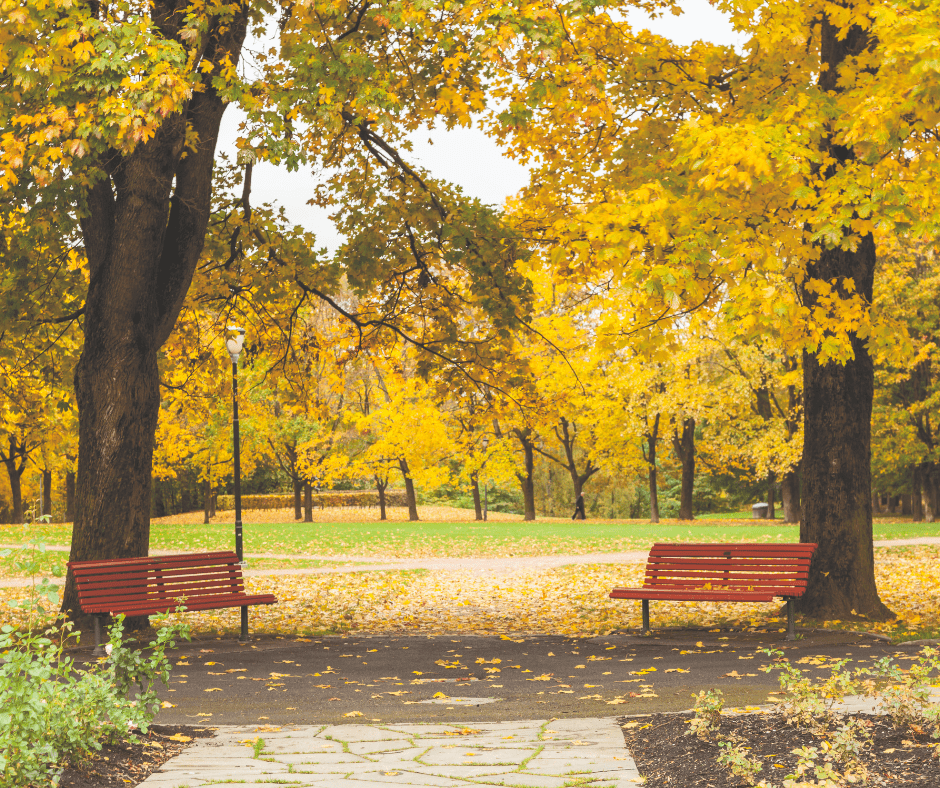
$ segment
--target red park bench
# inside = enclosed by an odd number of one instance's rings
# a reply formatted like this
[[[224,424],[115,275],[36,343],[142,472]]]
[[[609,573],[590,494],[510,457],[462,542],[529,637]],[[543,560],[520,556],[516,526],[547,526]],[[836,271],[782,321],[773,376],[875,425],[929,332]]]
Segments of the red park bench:
[[[277,603],[276,597],[270,594],[250,595],[245,593],[240,562],[235,552],[219,552],[201,553],[106,560],[74,561],[67,563],[76,580],[80,605],[84,613],[95,616],[95,655],[102,655],[100,619],[108,615],[143,616],[174,611],[181,604],[188,610],[203,610]]]
[[[805,592],[811,557],[817,545],[812,543],[782,544],[738,543],[732,544],[657,543],[650,549],[643,588],[614,588],[609,598],[642,600],[643,633],[649,633],[649,600],[764,602],[783,596],[787,603],[787,640],[795,639],[793,601]]]

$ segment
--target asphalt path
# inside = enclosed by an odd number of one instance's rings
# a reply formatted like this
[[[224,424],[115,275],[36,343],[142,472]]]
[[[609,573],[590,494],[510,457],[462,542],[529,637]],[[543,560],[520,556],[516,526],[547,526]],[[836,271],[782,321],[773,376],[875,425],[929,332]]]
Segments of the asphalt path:
[[[208,639],[187,643],[173,653],[173,670],[168,688],[159,690],[165,705],[155,721],[165,724],[298,724],[368,722],[459,722],[616,716],[688,709],[699,690],[721,689],[729,708],[764,704],[779,685],[776,673],[759,670],[772,662],[762,649],[780,649],[791,663],[815,676],[827,675],[833,660],[848,659],[851,667],[865,667],[886,654],[898,658],[903,666],[921,647],[914,645],[895,645],[871,636],[840,632],[806,631],[797,641],[785,642],[783,632],[662,631],[649,636],[619,635],[585,639],[554,636],[515,638],[466,636],[433,637],[351,636],[308,639],[258,639],[243,645],[232,639]]]

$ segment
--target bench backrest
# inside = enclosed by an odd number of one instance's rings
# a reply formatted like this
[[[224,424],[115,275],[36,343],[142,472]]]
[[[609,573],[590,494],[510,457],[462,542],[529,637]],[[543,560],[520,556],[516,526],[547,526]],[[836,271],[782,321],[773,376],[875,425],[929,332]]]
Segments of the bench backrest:
[[[776,596],[799,596],[805,591],[811,557],[817,545],[809,543],[786,544],[739,543],[729,544],[657,543],[651,548],[643,587],[683,589],[699,589],[703,588],[766,591]]]
[[[241,569],[235,552],[209,552],[193,554],[93,561],[68,562],[75,577],[81,606],[86,613],[108,612],[130,603],[152,604],[156,607],[165,606],[175,607],[176,600],[183,598],[191,600],[217,597],[245,593]]]

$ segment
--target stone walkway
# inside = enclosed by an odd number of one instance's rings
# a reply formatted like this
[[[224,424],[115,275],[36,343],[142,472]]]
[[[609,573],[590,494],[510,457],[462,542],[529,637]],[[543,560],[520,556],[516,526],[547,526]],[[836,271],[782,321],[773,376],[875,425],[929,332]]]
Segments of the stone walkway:
[[[584,785],[593,788],[637,788],[642,782],[614,718],[476,723],[468,726],[436,724],[301,726],[220,726],[215,738],[199,740],[141,783],[142,788],[197,788],[213,783],[237,783],[244,786],[271,786],[275,784],[322,787],[344,785],[354,788],[375,788],[393,786],[435,786],[439,788],[466,788],[470,786],[510,786],[514,788],[559,788]]]

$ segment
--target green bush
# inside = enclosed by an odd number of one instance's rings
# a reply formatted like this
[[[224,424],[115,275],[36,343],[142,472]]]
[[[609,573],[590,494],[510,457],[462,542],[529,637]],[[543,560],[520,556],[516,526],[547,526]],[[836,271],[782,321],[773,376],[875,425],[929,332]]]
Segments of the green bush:
[[[65,651],[71,640],[77,641],[78,633],[72,632],[72,623],[59,616],[50,619],[43,605],[57,601],[57,589],[46,580],[34,585],[30,599],[9,603],[28,611],[26,630],[18,631],[11,625],[0,626],[0,756],[0,783],[7,788],[34,785],[56,785],[67,762],[80,762],[106,743],[134,738],[134,731],[146,732],[160,706],[156,693],[156,681],[168,682],[171,666],[164,651],[175,646],[175,636],[189,637],[185,624],[161,625],[146,655],[123,644],[123,615],[109,628],[108,657],[86,666],[77,664]],[[35,569],[44,546],[33,541],[16,563],[23,572]],[[45,626],[35,626],[45,620]]]

